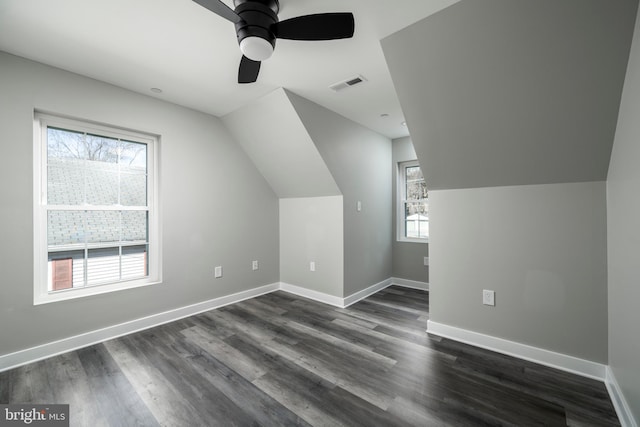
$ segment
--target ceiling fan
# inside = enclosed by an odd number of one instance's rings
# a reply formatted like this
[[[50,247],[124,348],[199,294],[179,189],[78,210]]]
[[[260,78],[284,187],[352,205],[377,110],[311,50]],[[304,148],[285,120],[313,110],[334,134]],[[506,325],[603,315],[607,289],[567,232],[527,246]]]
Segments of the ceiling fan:
[[[234,0],[235,11],[220,0],[192,0],[200,5],[235,24],[237,38],[243,55],[239,66],[238,83],[251,83],[256,82],[262,61],[268,59],[273,53],[277,39],[304,40],[313,41],[349,38],[353,36],[355,26],[353,13],[325,13],[300,16],[282,21],[278,20],[279,0]]]

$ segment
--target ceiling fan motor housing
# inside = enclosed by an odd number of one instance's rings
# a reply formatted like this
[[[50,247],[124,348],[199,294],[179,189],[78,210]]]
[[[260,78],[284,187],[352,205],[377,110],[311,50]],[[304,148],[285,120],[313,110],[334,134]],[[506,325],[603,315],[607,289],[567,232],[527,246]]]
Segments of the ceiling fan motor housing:
[[[258,37],[267,41],[275,48],[276,40],[276,36],[271,29],[278,21],[279,4],[278,0],[234,0],[235,12],[243,19],[235,25],[239,45],[246,37]]]
[[[258,76],[262,62],[270,57],[274,51],[277,38],[290,40],[309,41],[336,40],[353,37],[355,24],[353,13],[320,13],[299,16],[279,21],[278,14],[280,9],[278,0],[234,0],[235,10],[231,9],[223,0],[192,0],[200,5],[223,18],[235,24],[237,38],[242,54],[238,74],[238,83],[254,83]]]

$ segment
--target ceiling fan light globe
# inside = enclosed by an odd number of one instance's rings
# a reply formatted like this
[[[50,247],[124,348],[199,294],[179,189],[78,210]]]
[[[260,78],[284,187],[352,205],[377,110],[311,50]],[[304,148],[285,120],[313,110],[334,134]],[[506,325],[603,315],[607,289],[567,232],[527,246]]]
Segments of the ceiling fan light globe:
[[[273,54],[274,48],[270,42],[260,37],[253,36],[249,36],[241,40],[240,45],[240,49],[244,56],[254,61],[262,61],[267,59]]]

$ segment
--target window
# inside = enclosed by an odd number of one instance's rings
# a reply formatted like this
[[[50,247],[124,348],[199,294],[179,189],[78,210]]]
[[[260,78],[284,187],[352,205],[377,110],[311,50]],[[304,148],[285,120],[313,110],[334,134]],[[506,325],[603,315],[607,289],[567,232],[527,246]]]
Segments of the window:
[[[398,163],[398,211],[397,215],[398,221],[398,241],[428,242],[429,230],[428,207],[428,193],[425,181],[419,165],[417,161]]]
[[[149,135],[36,113],[34,128],[34,145],[35,197],[34,210],[35,234],[34,303],[39,304],[156,283],[160,280],[160,249],[158,232],[157,185],[157,139]]]

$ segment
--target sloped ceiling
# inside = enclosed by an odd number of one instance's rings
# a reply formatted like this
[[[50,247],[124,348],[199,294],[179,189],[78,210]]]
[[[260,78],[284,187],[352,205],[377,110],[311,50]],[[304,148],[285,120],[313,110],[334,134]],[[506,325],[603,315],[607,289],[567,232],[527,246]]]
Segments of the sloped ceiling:
[[[459,0],[280,0],[280,20],[313,13],[350,12],[355,14],[356,30],[353,39],[316,42],[279,40],[273,56],[263,64],[258,81],[250,85],[237,85],[238,64],[241,57],[233,24],[189,0],[0,0],[0,50],[220,117],[246,105],[280,87],[289,88],[302,96],[391,138],[408,135],[407,129],[400,124],[404,119],[379,43],[381,39]],[[353,77],[361,73],[367,80],[366,84],[336,93],[328,86]],[[233,0],[222,0],[227,5],[233,8]],[[161,88],[163,93],[152,92],[149,88]]]
[[[253,102],[223,117],[225,124],[265,178],[279,198],[332,196],[341,194],[340,190],[284,90],[280,88]]]
[[[382,40],[382,46],[428,186],[431,190],[606,180],[638,0],[463,0]]]

